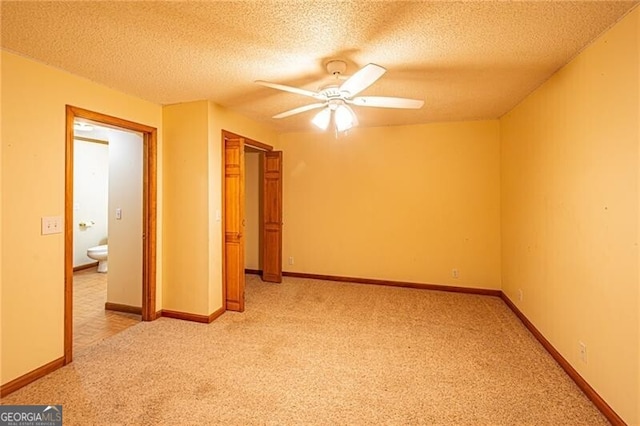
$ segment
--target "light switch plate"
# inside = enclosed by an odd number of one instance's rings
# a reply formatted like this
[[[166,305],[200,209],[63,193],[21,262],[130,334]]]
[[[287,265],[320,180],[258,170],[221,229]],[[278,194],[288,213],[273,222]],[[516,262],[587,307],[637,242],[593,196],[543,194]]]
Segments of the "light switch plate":
[[[41,234],[44,235],[55,234],[63,232],[63,222],[62,217],[58,216],[49,216],[45,217],[42,217],[41,222]]]

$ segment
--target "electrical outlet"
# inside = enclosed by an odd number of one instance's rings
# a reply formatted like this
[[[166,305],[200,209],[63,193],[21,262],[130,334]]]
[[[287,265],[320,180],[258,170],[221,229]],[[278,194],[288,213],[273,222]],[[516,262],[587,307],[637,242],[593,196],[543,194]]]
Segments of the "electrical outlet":
[[[292,256],[290,256],[288,260],[288,264],[290,265],[294,265],[294,257]]]
[[[452,277],[456,279],[459,278],[459,273],[458,269],[454,268],[453,270],[452,268]]]
[[[588,360],[587,353],[587,347],[585,343],[581,341],[578,342],[579,357],[582,362],[586,364]]]
[[[519,301],[523,301],[523,293],[522,289],[518,289],[517,294],[518,299]]]

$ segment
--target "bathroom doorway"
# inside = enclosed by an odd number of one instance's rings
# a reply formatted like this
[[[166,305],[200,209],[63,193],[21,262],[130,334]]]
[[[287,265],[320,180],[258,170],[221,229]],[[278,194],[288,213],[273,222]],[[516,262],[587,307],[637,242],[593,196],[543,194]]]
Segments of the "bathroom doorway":
[[[66,134],[65,253],[65,363],[71,362],[73,351],[95,343],[142,320],[147,321],[155,319],[155,291],[156,129],[67,105]]]

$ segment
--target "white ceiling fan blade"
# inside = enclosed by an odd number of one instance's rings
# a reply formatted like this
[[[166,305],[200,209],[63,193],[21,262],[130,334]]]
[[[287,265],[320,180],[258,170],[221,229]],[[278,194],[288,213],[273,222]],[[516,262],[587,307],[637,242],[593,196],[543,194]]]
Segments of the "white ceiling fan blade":
[[[406,109],[420,109],[424,104],[424,100],[419,100],[406,98],[375,96],[365,96],[361,97],[357,97],[351,100],[351,103],[358,106]]]
[[[348,93],[348,97],[352,97],[367,88],[380,78],[386,71],[386,69],[378,65],[370,63],[359,70],[344,82],[340,87],[339,91]]]
[[[324,97],[318,93],[303,89],[285,85],[259,80],[258,79],[255,83],[263,86],[292,93],[315,98],[318,99],[324,99]]]
[[[296,114],[323,107],[327,104],[325,103],[315,103],[295,108],[278,114],[273,116],[272,118],[276,119],[288,117]]]

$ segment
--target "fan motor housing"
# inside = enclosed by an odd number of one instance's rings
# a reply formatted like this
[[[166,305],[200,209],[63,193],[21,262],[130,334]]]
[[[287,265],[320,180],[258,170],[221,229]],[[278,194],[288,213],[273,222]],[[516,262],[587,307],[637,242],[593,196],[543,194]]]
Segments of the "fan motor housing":
[[[322,94],[326,96],[329,99],[338,98],[342,97],[342,93],[340,91],[338,86],[332,85],[322,89]]]

